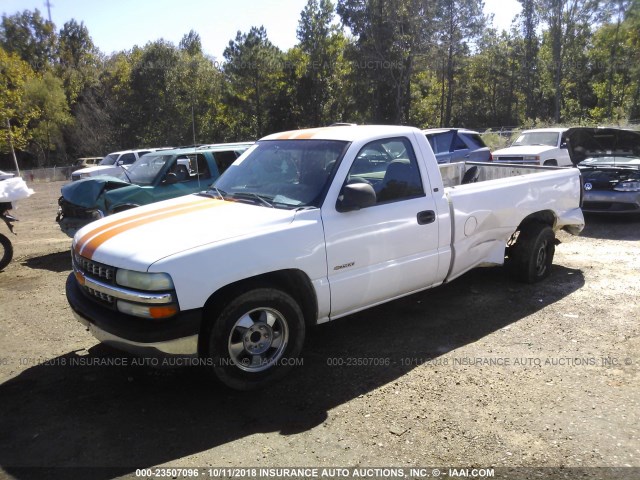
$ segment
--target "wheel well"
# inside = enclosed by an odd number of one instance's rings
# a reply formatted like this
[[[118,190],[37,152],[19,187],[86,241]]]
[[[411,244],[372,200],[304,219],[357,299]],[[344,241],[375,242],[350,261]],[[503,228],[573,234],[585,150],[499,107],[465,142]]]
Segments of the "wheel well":
[[[557,219],[553,211],[547,210],[537,212],[533,213],[524,218],[516,230],[520,230],[523,226],[534,222],[541,223],[548,225],[552,228],[554,228],[556,224]]]
[[[553,166],[557,166],[558,164],[557,160],[555,159],[550,159],[543,162],[543,167],[544,165]]]
[[[554,229],[556,224],[557,219],[553,211],[547,210],[537,212],[533,213],[524,218],[513,233],[507,243],[507,249],[516,242],[518,234],[524,227],[533,223],[539,223],[547,225]]]
[[[211,328],[213,324],[213,320],[226,304],[233,298],[247,291],[258,288],[277,288],[291,295],[298,303],[302,311],[306,325],[312,325],[316,323],[318,310],[316,294],[309,277],[302,271],[295,269],[286,269],[267,273],[241,280],[222,287],[211,295],[205,304],[203,311],[203,319],[201,331],[205,331]],[[208,335],[199,335],[199,351],[203,353],[203,341]]]

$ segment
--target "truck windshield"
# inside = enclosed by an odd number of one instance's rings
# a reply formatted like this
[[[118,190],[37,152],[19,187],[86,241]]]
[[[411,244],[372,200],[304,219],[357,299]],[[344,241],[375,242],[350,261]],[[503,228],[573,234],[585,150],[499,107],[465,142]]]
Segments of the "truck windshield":
[[[175,155],[154,155],[152,152],[141,157],[130,166],[128,168],[126,172],[120,175],[132,183],[139,185],[152,185],[160,174],[163,168]]]
[[[114,154],[110,154],[106,156],[100,161],[99,165],[114,165],[118,159],[119,155]]]
[[[523,133],[513,144],[513,146],[534,145],[546,145],[555,147],[558,145],[559,133],[555,132],[533,132],[529,133]]]
[[[245,152],[214,184],[214,191],[228,200],[247,201],[259,205],[283,208],[295,208],[319,205],[328,185],[328,181],[349,142],[324,140],[269,140],[258,143]]]

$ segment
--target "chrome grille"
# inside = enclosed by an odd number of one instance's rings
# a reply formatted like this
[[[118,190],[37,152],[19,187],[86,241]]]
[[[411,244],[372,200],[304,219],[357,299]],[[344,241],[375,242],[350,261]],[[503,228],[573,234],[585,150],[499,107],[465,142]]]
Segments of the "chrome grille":
[[[524,160],[522,156],[494,156],[494,161],[502,161],[506,162],[515,161],[522,161]]]
[[[77,269],[87,275],[106,280],[113,284],[115,277],[115,268],[87,259],[76,254],[75,259]]]
[[[114,304],[115,300],[113,296],[100,292],[97,291],[91,288],[85,286],[84,289],[87,293],[95,297],[100,300],[105,302],[111,305]]]

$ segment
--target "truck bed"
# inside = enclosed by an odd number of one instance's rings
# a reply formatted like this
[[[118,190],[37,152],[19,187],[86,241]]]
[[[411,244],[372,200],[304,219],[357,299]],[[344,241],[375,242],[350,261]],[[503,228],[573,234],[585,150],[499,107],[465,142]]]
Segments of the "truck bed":
[[[447,282],[477,266],[490,265],[501,265],[504,261],[505,245],[522,220],[524,214],[546,215],[553,220],[553,229],[557,230],[574,225],[581,214],[580,208],[575,208],[570,192],[579,193],[581,188],[579,178],[571,168],[461,162],[439,166],[445,187],[445,193],[449,202],[452,221],[451,243],[452,257]],[[462,184],[465,173],[475,166],[478,170],[477,182]],[[570,233],[580,233],[579,229]],[[567,195],[558,195],[560,191]]]
[[[482,182],[486,181],[531,174],[545,172],[545,171],[563,169],[567,167],[520,165],[504,163],[482,162],[453,162],[455,163],[441,164],[439,167],[445,187],[453,187],[461,185],[466,172],[477,166],[478,173],[477,182]]]

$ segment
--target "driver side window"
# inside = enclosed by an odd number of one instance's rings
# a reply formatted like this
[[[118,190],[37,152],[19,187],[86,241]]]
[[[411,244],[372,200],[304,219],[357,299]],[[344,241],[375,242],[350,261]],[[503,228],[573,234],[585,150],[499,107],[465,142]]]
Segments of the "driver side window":
[[[404,137],[374,141],[364,146],[360,151],[354,161],[347,177],[346,184],[365,183],[372,185],[376,193],[376,204],[398,201],[425,195],[414,151],[410,141]]]

